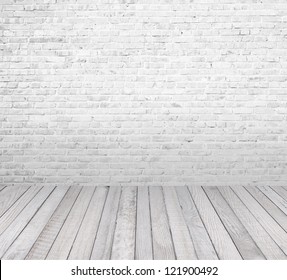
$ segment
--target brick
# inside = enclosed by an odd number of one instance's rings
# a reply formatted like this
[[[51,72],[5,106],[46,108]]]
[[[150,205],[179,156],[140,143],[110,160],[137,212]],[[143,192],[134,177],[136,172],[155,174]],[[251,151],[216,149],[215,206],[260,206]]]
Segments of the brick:
[[[32,0],[1,0],[1,16],[0,79],[0,184],[100,185],[143,185],[158,186],[197,185],[266,184],[274,186],[286,181],[287,170],[286,159],[287,66],[286,56],[287,4],[280,0],[270,4],[266,1],[238,1],[222,0],[219,4],[212,0],[198,1],[112,1],[100,0],[96,3],[91,0],[43,0],[37,4]]]

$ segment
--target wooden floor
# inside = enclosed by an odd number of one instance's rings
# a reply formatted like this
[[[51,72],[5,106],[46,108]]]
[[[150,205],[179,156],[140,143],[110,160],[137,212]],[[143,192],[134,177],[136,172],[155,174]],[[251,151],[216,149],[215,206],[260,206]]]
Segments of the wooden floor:
[[[72,187],[68,188],[58,187],[23,187],[15,186],[0,189],[0,259],[7,259],[287,259],[287,187],[267,187],[249,188],[239,187],[210,187],[206,188],[188,187],[163,188],[159,187],[139,187],[116,188],[102,187],[88,188]]]

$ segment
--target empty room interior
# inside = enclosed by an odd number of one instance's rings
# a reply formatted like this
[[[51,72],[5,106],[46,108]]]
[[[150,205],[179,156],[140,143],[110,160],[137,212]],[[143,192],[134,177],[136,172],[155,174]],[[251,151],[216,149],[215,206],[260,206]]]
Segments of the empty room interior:
[[[0,7],[0,253],[0,259],[19,260],[281,260],[287,259],[287,2],[283,0],[55,0],[1,0]]]

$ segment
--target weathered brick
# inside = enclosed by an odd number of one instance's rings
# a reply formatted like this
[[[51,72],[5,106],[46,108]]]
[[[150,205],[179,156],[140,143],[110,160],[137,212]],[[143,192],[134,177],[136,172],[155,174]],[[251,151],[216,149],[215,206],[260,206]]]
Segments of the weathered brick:
[[[230,0],[179,0],[169,1],[141,0],[137,1],[47,0],[36,1],[30,0],[1,0],[0,85],[0,184],[103,185],[139,185],[162,186],[193,185],[279,185],[287,180],[287,131],[286,127],[287,99],[286,91],[287,85],[287,43],[287,4],[285,0],[268,1]]]

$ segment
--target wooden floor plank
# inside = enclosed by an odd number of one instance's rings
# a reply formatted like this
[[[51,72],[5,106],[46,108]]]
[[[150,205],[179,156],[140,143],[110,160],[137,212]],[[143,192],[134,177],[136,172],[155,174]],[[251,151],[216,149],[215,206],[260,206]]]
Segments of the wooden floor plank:
[[[149,192],[148,187],[138,187],[137,207],[137,211],[136,240],[136,259],[141,260],[149,260],[153,259],[152,237],[151,232],[150,206],[149,203]]]
[[[232,187],[233,190],[239,197],[258,221],[265,229],[272,238],[277,244],[283,252],[287,255],[287,234],[277,223],[269,214],[254,198],[244,187],[237,186],[239,187]]]
[[[10,186],[12,187],[7,187],[1,191],[0,198],[0,218],[19,198],[20,197],[27,191],[28,187],[18,186]]]
[[[151,211],[152,231],[152,235],[154,255],[154,259],[162,259],[160,260],[169,259],[175,259],[175,253],[172,239],[169,226],[167,214],[162,191],[162,187],[149,187],[150,195],[150,205]]]
[[[67,191],[68,187],[58,187],[52,192],[36,214],[25,228],[10,247],[6,252],[3,257],[3,259],[16,259],[20,260],[25,258],[31,248],[44,227],[52,215],[64,196]]]
[[[260,259],[265,259],[265,258],[261,251],[241,222],[230,207],[216,187],[206,187],[204,189],[216,211],[235,244],[243,259],[251,260]]]
[[[97,187],[95,192],[92,198],[89,206],[80,228],[69,255],[68,259],[74,260],[78,259],[79,260],[86,260],[90,259],[94,243],[101,218],[103,209],[106,199],[108,191],[108,187]]]
[[[95,190],[95,186],[82,189],[66,220],[58,235],[49,252],[46,259],[60,260],[64,260],[68,258],[71,249],[74,241],[76,237],[82,221],[89,205],[92,196]]]
[[[0,235],[2,234],[15,219],[21,212],[26,206],[41,189],[41,187],[32,186],[32,187],[27,190],[0,218]]]
[[[115,230],[114,239],[112,249],[111,259],[118,260],[122,259],[122,260],[126,259],[133,260],[135,257],[135,241],[136,219],[136,207],[137,187],[125,187],[122,191],[120,203],[117,218],[117,222]]]
[[[285,256],[283,252],[257,220],[241,200],[230,187],[223,187],[218,189],[231,207],[235,213],[247,230],[260,249],[267,259],[285,259]]]
[[[46,258],[50,249],[52,246],[66,219],[72,208],[82,188],[74,186],[70,188],[59,205],[34,244],[26,258],[26,259],[37,260],[42,260]]]
[[[0,217],[0,258],[6,259],[99,259],[220,259],[287,259],[287,188],[283,187],[177,187],[92,187],[42,187],[32,186],[25,189],[5,187],[0,192],[3,213]]]
[[[194,203],[187,188],[188,187],[177,187],[176,189],[179,200],[180,205],[188,228],[194,244],[195,250],[199,260],[214,260],[218,259],[218,257],[204,225],[201,219]]]
[[[283,187],[273,187],[273,190],[279,194],[283,199],[285,199],[286,202],[287,200],[287,189],[286,189]]]
[[[121,192],[121,187],[110,187],[109,190],[106,201],[98,231],[91,255],[91,259],[96,260],[106,260],[110,259],[115,227],[116,225],[116,221],[119,203]]]
[[[286,189],[283,187],[272,187],[273,190],[287,202],[287,189]]]
[[[209,200],[201,187],[189,187],[190,192],[206,228],[213,243],[217,253],[220,259],[227,259],[231,260],[242,259],[237,249],[228,233],[219,218]]]
[[[249,187],[245,189],[261,204],[261,205],[277,222],[287,233],[287,219],[286,214],[279,209],[270,199],[257,188],[253,187]]]
[[[287,201],[287,190],[286,190],[282,187],[272,187],[272,188],[280,197],[286,201]]]
[[[33,217],[38,210],[53,190],[53,188],[46,186],[48,187],[43,187],[37,194],[23,210],[2,234],[0,237],[0,258],[1,258],[17,237],[20,233],[26,226]]]
[[[281,209],[281,211],[285,213],[286,216],[287,214],[287,201],[279,195],[279,194],[269,187],[261,186],[257,188],[261,189],[259,190],[262,192],[279,208]]]
[[[181,260],[188,259],[197,259],[197,257],[189,231],[184,219],[183,215],[178,199],[176,191],[173,187],[166,187],[168,188],[163,188],[164,198],[168,216],[173,241],[175,250],[176,258]]]

